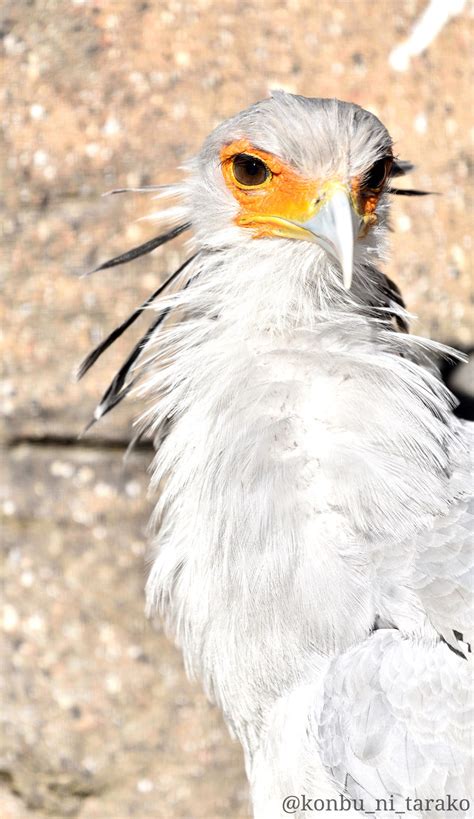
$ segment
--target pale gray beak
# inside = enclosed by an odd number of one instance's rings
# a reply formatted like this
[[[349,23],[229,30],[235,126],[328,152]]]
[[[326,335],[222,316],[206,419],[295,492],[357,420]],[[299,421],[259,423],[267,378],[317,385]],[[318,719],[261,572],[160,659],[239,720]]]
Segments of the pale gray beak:
[[[348,192],[339,188],[333,192],[314,217],[304,223],[300,223],[300,226],[311,233],[318,244],[341,265],[342,271],[344,288],[350,289],[353,271],[354,244],[361,228],[361,219],[357,214],[354,209]]]

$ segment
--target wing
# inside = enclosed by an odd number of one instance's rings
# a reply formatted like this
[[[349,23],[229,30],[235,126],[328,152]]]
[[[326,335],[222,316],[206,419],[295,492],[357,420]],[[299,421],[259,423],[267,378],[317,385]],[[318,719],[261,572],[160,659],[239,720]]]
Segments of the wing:
[[[474,516],[474,486],[472,476],[472,458],[474,438],[474,424],[467,422],[459,422],[458,451],[453,460],[453,471],[451,481],[457,500],[446,515],[437,517],[432,527],[420,534],[415,543],[416,550],[412,582],[434,627],[449,643],[453,644],[453,631],[461,633],[464,641],[472,644],[473,630],[474,552],[473,548]]]
[[[379,801],[394,796],[395,809],[407,809],[407,798],[425,800],[446,799],[448,794],[457,799],[469,798],[471,758],[470,685],[469,663],[455,654],[442,642],[433,644],[404,638],[394,630],[381,630],[361,645],[333,660],[326,675],[322,705],[317,717],[313,716],[312,733],[317,736],[322,762],[342,788],[354,798],[363,798],[365,810],[375,810],[376,816],[384,816],[385,803]],[[422,816],[441,815],[428,809],[417,814]]]
[[[322,761],[342,788],[352,797],[364,800],[364,809],[384,815],[385,802],[393,795],[395,807],[402,808],[408,798],[445,799],[447,794],[459,799],[469,797],[470,740],[471,735],[468,717],[470,702],[468,663],[454,654],[442,643],[431,645],[403,639],[398,633],[389,630],[379,632],[366,642],[334,660],[326,676],[323,704],[315,730],[320,744]]]
[[[474,559],[473,541],[474,519],[474,485],[472,475],[472,446],[474,425],[451,417],[452,428],[450,432],[448,457],[439,472],[441,489],[445,503],[437,511],[430,514],[430,494],[425,492],[426,512],[419,510],[419,524],[416,531],[392,544],[381,545],[377,567],[380,595],[377,604],[377,624],[398,629],[405,634],[440,635],[453,648],[467,654],[473,641]]]
[[[293,814],[301,819],[317,808],[325,816],[339,809],[347,816],[371,816],[375,819],[391,819],[400,813],[422,817],[447,815],[439,800],[458,799],[469,799],[472,759],[470,664],[452,651],[444,642],[404,637],[398,630],[382,629],[341,655],[328,659],[313,655],[312,664],[305,675],[307,682],[279,699],[268,715],[259,746],[249,768],[257,819],[274,819],[285,816],[282,806],[285,795],[294,794],[320,801],[303,811],[301,802]]]

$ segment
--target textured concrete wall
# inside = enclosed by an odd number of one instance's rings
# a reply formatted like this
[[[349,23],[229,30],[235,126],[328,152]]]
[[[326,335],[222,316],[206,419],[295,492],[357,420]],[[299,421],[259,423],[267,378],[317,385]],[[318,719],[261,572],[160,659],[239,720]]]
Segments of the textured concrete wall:
[[[74,441],[130,342],[121,342],[79,386],[71,374],[91,345],[141,301],[180,258],[180,242],[152,256],[85,281],[77,275],[100,261],[153,235],[153,225],[134,221],[151,207],[143,196],[100,198],[110,187],[172,181],[178,164],[195,151],[213,125],[278,86],[312,96],[339,96],[374,110],[393,133],[398,154],[418,165],[408,184],[441,192],[442,196],[394,201],[392,259],[385,269],[403,290],[410,310],[419,315],[418,331],[463,345],[472,344],[472,306],[468,273],[471,244],[467,184],[473,160],[469,140],[471,93],[470,21],[466,10],[448,22],[431,44],[400,71],[390,52],[408,37],[426,4],[423,0],[290,0],[286,3],[205,0],[164,2],[121,0],[3,0],[0,27],[3,42],[1,108],[2,143],[4,322],[6,328],[3,393],[4,490],[2,531],[4,598],[2,629],[3,702],[0,741],[0,813],[2,817],[61,815],[93,819],[176,817],[247,817],[247,796],[240,751],[230,739],[218,713],[206,703],[197,685],[186,682],[179,655],[160,631],[154,632],[143,616],[143,555],[151,503],[145,498],[150,451],[140,450],[123,467],[121,455],[138,405],[129,403],[96,427],[85,442]]]

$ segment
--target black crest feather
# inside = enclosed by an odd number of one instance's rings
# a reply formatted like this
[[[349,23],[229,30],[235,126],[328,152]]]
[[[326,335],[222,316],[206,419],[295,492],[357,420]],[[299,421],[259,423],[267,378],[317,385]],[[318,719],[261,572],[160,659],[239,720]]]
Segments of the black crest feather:
[[[397,177],[405,175],[411,172],[415,167],[411,162],[402,160],[395,158],[392,165],[390,173],[390,177]]]
[[[77,379],[80,380],[94,364],[103,353],[129,328],[149,305],[168,288],[168,287],[184,270],[194,259],[197,254],[195,254],[188,259],[155,290],[139,307],[134,310],[128,318],[119,325],[90,352],[82,362],[79,367],[77,373]]]
[[[406,175],[413,171],[415,167],[411,162],[397,159],[394,159],[390,173],[390,177],[394,178]],[[390,194],[409,197],[414,196],[425,196],[433,193],[429,191],[423,191],[415,189],[402,189],[394,187],[389,187],[388,191]]]
[[[389,193],[395,195],[411,197],[413,196],[417,196],[436,195],[436,192],[418,190],[416,189],[402,189],[390,187],[388,190]]]
[[[160,326],[170,313],[172,307],[165,307],[155,318],[145,333],[135,345],[119,369],[104,393],[94,412],[93,416],[83,431],[82,436],[100,419],[121,402],[129,393],[136,382],[135,378],[126,383],[128,374],[155,331]],[[198,254],[194,255],[184,262],[178,270],[168,278],[164,284],[153,294],[121,325],[106,338],[84,361],[80,369],[83,375],[92,366],[100,355],[135,319],[145,308],[149,304],[195,259]],[[192,280],[191,278],[184,286],[186,288]]]
[[[155,319],[142,337],[133,348],[107,388],[94,412],[93,418],[89,421],[82,434],[85,434],[95,423],[109,412],[126,397],[136,382],[135,378],[125,384],[128,373],[158,326],[163,322],[170,312],[170,308],[165,308]]]
[[[120,255],[106,261],[91,271],[90,274],[94,273],[120,265],[124,264],[149,253],[155,249],[177,237],[191,227],[191,223],[187,222],[173,228],[170,230],[142,244],[131,249]]]

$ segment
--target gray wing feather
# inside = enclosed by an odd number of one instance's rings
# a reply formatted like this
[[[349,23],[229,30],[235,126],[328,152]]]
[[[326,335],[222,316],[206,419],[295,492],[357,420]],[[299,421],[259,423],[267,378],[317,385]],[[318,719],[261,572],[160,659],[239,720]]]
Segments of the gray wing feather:
[[[433,526],[420,534],[415,543],[416,550],[412,582],[420,597],[433,626],[452,644],[452,629],[462,633],[465,641],[472,643],[473,614],[474,562],[473,537],[474,527],[474,489],[472,471],[472,457],[474,438],[474,424],[465,422],[459,425],[459,451],[454,465],[451,483],[458,495],[458,500],[451,507],[449,513],[436,519]]]
[[[368,811],[377,807],[376,800],[394,795],[396,805],[403,805],[406,798],[443,799],[448,793],[459,799],[469,797],[471,757],[471,738],[469,712],[471,707],[469,663],[457,656],[443,643],[433,644],[404,638],[397,632],[384,629],[359,646],[333,660],[326,675],[322,706],[316,710],[311,733],[317,735],[322,761],[340,787],[352,796],[364,799],[364,808]],[[417,815],[430,816],[429,811]]]

